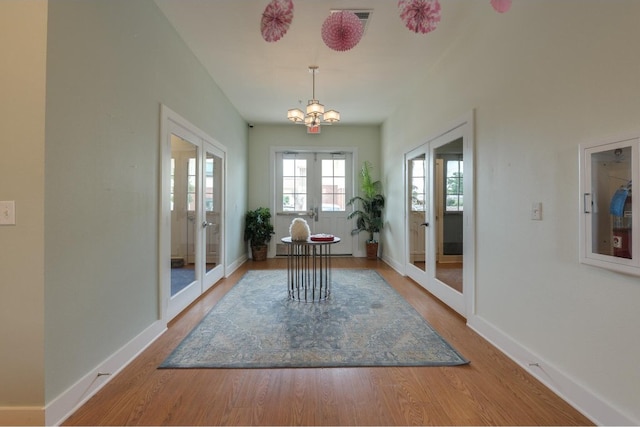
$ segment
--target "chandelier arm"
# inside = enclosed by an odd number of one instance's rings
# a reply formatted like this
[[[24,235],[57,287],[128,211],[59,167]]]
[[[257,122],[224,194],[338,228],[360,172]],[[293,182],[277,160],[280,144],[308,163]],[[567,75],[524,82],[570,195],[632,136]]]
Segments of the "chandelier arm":
[[[306,110],[306,114],[298,109],[292,109],[288,111],[288,119],[295,123],[303,124],[309,127],[319,126],[322,124],[330,125],[340,121],[340,113],[335,110],[330,110],[325,113],[323,105],[315,98],[315,76],[318,66],[309,66],[309,69],[312,73],[312,98],[308,103]]]

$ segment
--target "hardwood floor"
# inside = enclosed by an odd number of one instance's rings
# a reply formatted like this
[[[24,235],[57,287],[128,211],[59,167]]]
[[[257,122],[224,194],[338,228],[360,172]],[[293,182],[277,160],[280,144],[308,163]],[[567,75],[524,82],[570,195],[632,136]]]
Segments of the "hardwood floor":
[[[436,263],[436,278],[459,292],[463,292],[463,267],[462,262],[457,262],[455,263]]]
[[[286,268],[286,259],[274,259],[263,262],[248,262],[228,278],[224,279],[173,321],[165,333],[67,420],[63,425],[592,425],[592,423],[466,326],[463,319],[409,279],[402,277],[381,261],[371,261],[361,258],[334,258],[334,268],[374,268],[431,323],[435,329],[472,363],[466,366],[442,367],[258,369],[157,369],[157,367],[181,340],[248,269]]]

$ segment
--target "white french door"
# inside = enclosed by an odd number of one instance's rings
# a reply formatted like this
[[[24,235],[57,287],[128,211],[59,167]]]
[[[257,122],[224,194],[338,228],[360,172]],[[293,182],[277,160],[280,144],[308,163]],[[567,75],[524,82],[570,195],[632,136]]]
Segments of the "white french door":
[[[473,313],[475,264],[474,260],[473,167],[473,120],[471,115],[438,136],[405,154],[405,206],[406,230],[405,271],[407,275],[463,316],[467,316]]]
[[[160,245],[160,265],[162,318],[169,321],[224,276],[224,207],[225,151],[223,147],[163,105],[161,210]]]
[[[293,218],[300,217],[306,219],[312,234],[331,234],[341,238],[341,242],[331,246],[332,255],[349,255],[353,253],[353,240],[350,235],[352,221],[347,219],[348,211],[347,202],[353,195],[353,153],[337,152],[276,152],[275,157],[275,234],[276,255],[285,255],[286,249],[280,242],[281,238],[289,236],[289,227]]]

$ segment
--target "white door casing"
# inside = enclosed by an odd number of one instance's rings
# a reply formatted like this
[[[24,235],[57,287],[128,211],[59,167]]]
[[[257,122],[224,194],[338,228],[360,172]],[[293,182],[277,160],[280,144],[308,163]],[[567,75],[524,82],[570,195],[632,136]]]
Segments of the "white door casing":
[[[225,275],[224,262],[225,235],[224,218],[226,162],[226,148],[166,106],[161,105],[161,167],[159,233],[160,320],[168,322]],[[193,268],[193,281],[178,292],[172,292],[172,254],[184,258],[184,262]],[[175,209],[184,199],[186,193],[191,193],[185,208]],[[189,225],[183,228],[181,218]],[[179,153],[182,147],[185,154]]]
[[[272,152],[272,170],[274,187],[272,191],[274,197],[272,205],[275,233],[272,243],[276,255],[284,255],[287,248],[280,243],[281,238],[289,236],[289,226],[294,218],[300,217],[306,220],[312,234],[332,234],[341,238],[341,242],[332,246],[332,255],[354,255],[354,238],[350,235],[353,221],[346,218],[351,209],[346,203],[353,196],[353,153],[349,151],[298,149],[300,150],[274,148]]]
[[[474,156],[473,139],[474,128],[473,111],[454,122],[416,148],[405,153],[404,161],[405,191],[405,273],[414,280],[464,317],[471,316],[475,311],[475,251],[475,233],[473,181],[474,174],[473,163]],[[437,219],[435,186],[437,186],[435,152],[438,148],[462,138],[464,163],[463,185],[464,189],[463,232],[463,293],[459,292],[436,278],[436,256],[439,240],[436,235],[438,230]],[[415,208],[415,190],[411,175],[412,169],[411,162],[416,159],[425,159],[424,194],[424,213]],[[424,239],[424,255],[420,254],[422,242],[418,239]],[[420,255],[424,258],[424,263],[421,263]]]

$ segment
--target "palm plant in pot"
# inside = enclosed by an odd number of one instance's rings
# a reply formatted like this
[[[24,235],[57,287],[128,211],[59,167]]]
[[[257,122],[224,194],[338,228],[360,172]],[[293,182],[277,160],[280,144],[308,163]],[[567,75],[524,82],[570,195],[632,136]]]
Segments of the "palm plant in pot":
[[[268,250],[268,245],[274,232],[274,228],[270,221],[271,215],[269,208],[260,207],[256,209],[247,211],[245,218],[244,240],[249,242],[252,250],[252,257],[254,261],[261,261],[266,259]]]
[[[382,211],[385,203],[385,199],[381,192],[381,185],[380,181],[373,181],[370,172],[371,166],[370,162],[364,162],[360,172],[361,186],[361,195],[355,196],[350,199],[347,204],[356,208],[346,217],[349,219],[356,218],[356,226],[350,234],[355,235],[363,231],[370,233],[366,243],[368,259],[377,259],[378,247],[378,242],[375,238],[374,233],[380,232],[383,227]]]

